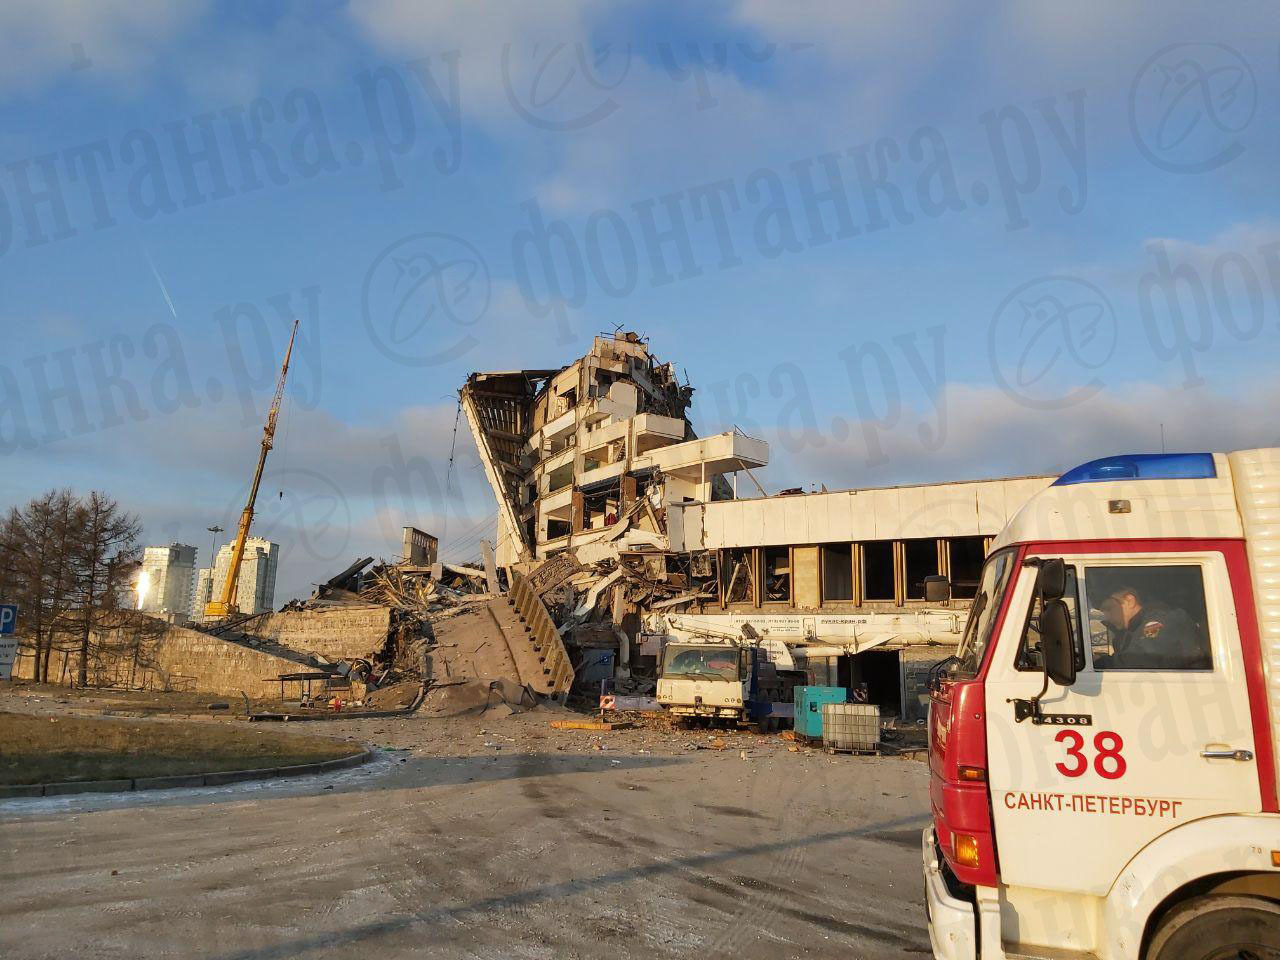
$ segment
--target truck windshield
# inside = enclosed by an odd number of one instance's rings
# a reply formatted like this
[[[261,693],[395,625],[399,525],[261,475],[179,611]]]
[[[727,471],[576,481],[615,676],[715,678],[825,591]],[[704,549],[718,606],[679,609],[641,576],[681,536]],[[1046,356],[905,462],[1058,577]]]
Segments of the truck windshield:
[[[736,682],[739,678],[739,652],[737,648],[706,646],[684,647],[672,646],[667,649],[663,672],[664,677],[683,676]]]
[[[994,628],[996,616],[1002,604],[1015,564],[1015,549],[1007,548],[991,555],[985,562],[977,592],[971,608],[965,631],[957,651],[958,661],[952,673],[959,676],[974,676],[980,667]]]

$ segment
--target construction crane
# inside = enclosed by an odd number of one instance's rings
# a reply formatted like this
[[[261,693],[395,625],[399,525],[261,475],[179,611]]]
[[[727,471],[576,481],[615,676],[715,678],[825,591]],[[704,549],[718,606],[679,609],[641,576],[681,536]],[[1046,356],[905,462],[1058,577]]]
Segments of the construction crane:
[[[254,516],[254,508],[268,452],[272,449],[277,420],[283,396],[291,355],[299,320],[295,318],[275,392],[264,429],[259,458],[247,501],[241,516],[226,577],[220,598],[209,602],[205,609],[205,618],[210,619],[219,619],[231,616],[239,612],[235,602],[241,565],[251,524]]]

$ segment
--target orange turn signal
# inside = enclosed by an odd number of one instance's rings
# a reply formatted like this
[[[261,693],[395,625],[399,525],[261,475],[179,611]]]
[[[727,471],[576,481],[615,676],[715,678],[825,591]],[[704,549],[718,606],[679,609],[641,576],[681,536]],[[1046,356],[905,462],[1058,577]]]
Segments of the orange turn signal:
[[[1273,866],[1280,867],[1280,850],[1272,850],[1271,853],[1271,859]]]
[[[971,835],[957,833],[953,835],[953,852],[955,860],[959,865],[976,869],[979,865],[979,847],[977,838]]]
[[[986,782],[986,773],[983,768],[971,766],[959,766],[957,772],[959,780],[967,782]]]

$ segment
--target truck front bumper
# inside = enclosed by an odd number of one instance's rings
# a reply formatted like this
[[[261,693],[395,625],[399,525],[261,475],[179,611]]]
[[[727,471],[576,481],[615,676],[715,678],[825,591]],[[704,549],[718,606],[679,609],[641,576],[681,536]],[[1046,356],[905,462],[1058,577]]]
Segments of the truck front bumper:
[[[930,943],[936,960],[977,960],[977,923],[974,903],[952,895],[943,874],[944,866],[940,861],[933,828],[926,827],[922,837],[923,869]]]
[[[672,714],[676,716],[699,717],[711,717],[736,718],[743,716],[743,708],[739,706],[685,705],[675,705],[663,704],[662,706]]]

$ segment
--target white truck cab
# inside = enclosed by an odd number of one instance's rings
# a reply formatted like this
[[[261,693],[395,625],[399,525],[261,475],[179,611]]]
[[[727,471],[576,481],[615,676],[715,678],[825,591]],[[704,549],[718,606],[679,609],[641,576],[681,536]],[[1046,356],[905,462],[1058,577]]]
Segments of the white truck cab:
[[[678,718],[708,718],[739,719],[750,700],[751,649],[733,641],[696,639],[666,644],[661,672],[657,684],[657,700],[664,710]]]
[[[1070,471],[1024,506],[993,544],[956,658],[934,684],[930,710],[931,825],[924,833],[924,872],[932,947],[942,960],[1032,957],[1149,960],[1280,957],[1280,815],[1275,744],[1280,727],[1280,448],[1222,454],[1135,455],[1095,461]]]
[[[670,639],[665,646],[655,697],[661,708],[680,721],[697,719],[726,721],[741,724],[753,724],[760,730],[771,729],[794,716],[792,701],[794,686],[806,682],[803,672],[777,667],[759,637],[740,640],[714,637],[695,637],[686,639]]]

